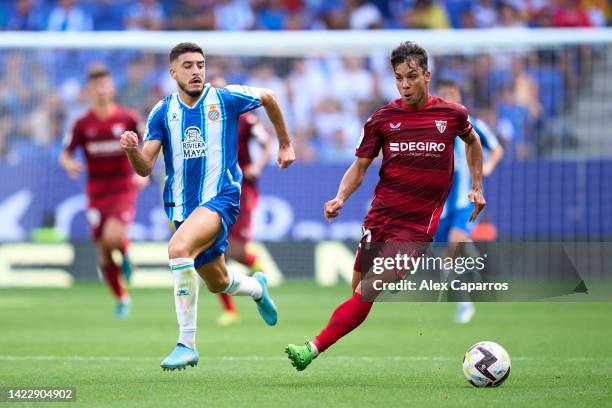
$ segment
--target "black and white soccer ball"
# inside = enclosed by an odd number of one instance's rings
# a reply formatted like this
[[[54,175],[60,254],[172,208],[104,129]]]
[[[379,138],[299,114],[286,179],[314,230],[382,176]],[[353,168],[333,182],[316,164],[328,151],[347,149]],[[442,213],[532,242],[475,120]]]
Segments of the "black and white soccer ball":
[[[502,384],[509,376],[511,364],[509,356],[505,349],[499,344],[489,341],[482,341],[471,346],[465,354],[463,360],[463,372],[467,380],[475,387],[496,387]]]

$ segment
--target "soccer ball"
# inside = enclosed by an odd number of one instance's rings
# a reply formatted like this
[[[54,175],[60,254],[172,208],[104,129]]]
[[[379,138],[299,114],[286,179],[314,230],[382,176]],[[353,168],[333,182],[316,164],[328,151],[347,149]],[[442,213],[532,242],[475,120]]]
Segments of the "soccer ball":
[[[510,359],[508,354],[504,348],[498,344],[490,341],[482,341],[470,347],[463,357],[463,372],[467,380],[475,387],[495,387],[501,385],[508,377],[510,373]]]

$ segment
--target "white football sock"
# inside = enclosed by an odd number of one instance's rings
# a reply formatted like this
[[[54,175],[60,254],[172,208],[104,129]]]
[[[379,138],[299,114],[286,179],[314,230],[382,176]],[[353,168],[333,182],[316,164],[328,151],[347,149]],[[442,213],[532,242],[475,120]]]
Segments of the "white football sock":
[[[223,291],[226,293],[235,296],[251,296],[255,300],[259,300],[262,295],[262,286],[255,278],[238,273],[235,273],[228,269],[230,280],[228,287]]]
[[[319,353],[317,348],[315,344],[313,343],[315,342],[309,341],[309,344],[311,348],[314,353],[315,357],[318,356]]]
[[[179,326],[179,334],[178,343],[181,343],[190,348],[195,349],[195,340],[197,321],[197,306],[199,286],[197,278],[197,273],[194,267],[194,260],[189,258],[178,258],[171,259],[169,263],[174,277],[174,295],[177,319]]]

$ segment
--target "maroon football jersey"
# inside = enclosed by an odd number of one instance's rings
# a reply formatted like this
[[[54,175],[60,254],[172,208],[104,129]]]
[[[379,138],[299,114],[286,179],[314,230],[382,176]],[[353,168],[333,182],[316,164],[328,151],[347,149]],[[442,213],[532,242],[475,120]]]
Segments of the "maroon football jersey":
[[[120,146],[119,141],[121,134],[128,129],[137,133],[138,120],[136,114],[127,109],[117,106],[106,119],[101,119],[91,109],[77,120],[70,135],[66,142],[66,149],[71,152],[79,146],[83,148],[87,164],[88,173],[87,192],[90,200],[95,200],[104,196],[133,191],[135,187],[132,179],[134,172],[126,156]]]
[[[454,157],[454,136],[467,137],[472,129],[466,108],[461,105],[449,102],[437,97],[430,96],[426,105],[418,110],[411,109],[400,98],[375,111],[365,124],[362,136],[356,151],[356,157],[376,158],[382,148],[383,156],[378,181],[372,203],[364,222],[366,228],[370,225],[386,225],[412,229],[423,232],[432,237],[435,233],[442,210],[453,181]]]
[[[249,150],[249,143],[254,136],[252,131],[253,127],[257,122],[257,117],[251,113],[245,113],[239,117],[238,128],[238,164],[243,172],[252,163],[252,159]],[[255,180],[248,180],[243,178],[243,184],[255,184]]]
[[[257,118],[251,113],[245,113],[239,117],[238,128],[238,163],[242,171],[251,164],[252,160],[249,151],[249,143],[253,136],[251,131],[253,126],[257,123]]]

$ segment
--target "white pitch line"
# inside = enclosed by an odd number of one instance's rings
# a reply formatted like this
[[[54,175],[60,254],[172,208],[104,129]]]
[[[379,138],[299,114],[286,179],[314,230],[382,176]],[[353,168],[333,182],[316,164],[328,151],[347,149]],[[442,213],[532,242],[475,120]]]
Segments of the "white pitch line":
[[[158,361],[163,356],[155,357],[102,356],[87,356],[73,355],[69,356],[49,355],[28,356],[0,355],[0,361],[22,361],[26,360],[37,361],[97,361],[102,362],[125,361]],[[357,356],[353,357],[349,356],[328,356],[324,360],[353,361],[374,362],[378,361],[385,362],[434,362],[461,361],[461,356],[456,358],[441,356]],[[556,358],[536,358],[520,356],[511,357],[511,361],[534,361],[538,362],[555,361],[572,362],[605,361],[612,361],[612,357],[578,357]],[[208,357],[204,356],[204,360],[221,361],[285,361],[288,357],[276,356],[230,356]]]
[[[157,361],[162,357],[139,357],[117,356],[78,356],[80,355],[64,356],[43,355],[35,356],[4,356],[0,355],[0,360],[11,361],[31,360],[34,361],[55,361],[59,360],[70,361]],[[459,360],[455,358],[436,356],[432,357],[424,356],[382,356],[378,357],[372,356],[357,356],[353,357],[347,356],[330,356],[325,359],[353,361],[448,361]],[[288,358],[285,356],[246,356],[225,356],[205,357],[206,360],[231,361],[283,361]]]
[[[4,356],[0,355],[0,360],[11,361],[29,360],[38,361],[55,361],[59,360],[76,361],[144,361],[153,360],[153,357],[136,357],[114,356],[81,356],[77,355],[67,356],[40,355],[36,356],[9,356],[11,355]]]

